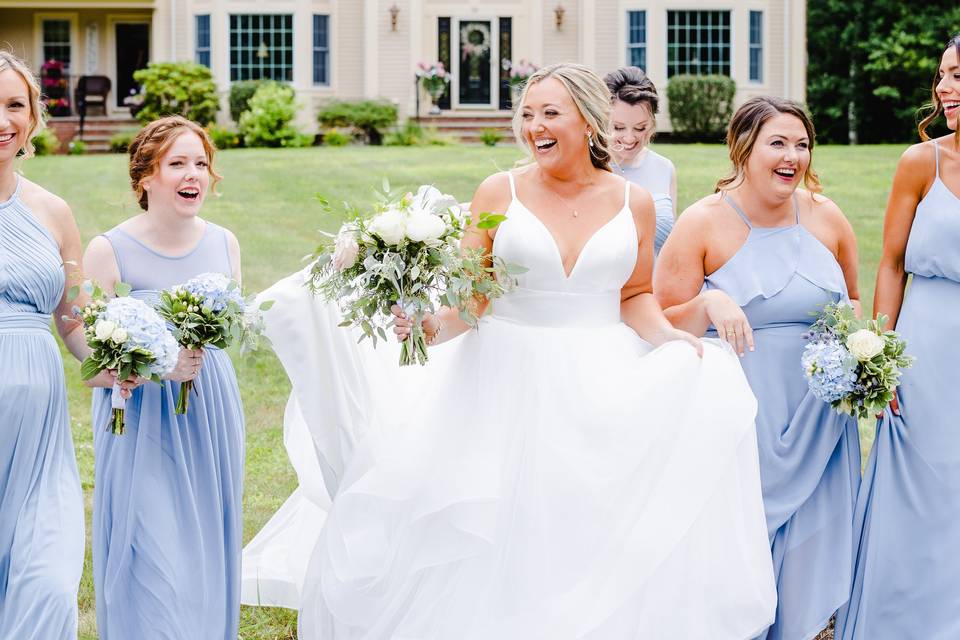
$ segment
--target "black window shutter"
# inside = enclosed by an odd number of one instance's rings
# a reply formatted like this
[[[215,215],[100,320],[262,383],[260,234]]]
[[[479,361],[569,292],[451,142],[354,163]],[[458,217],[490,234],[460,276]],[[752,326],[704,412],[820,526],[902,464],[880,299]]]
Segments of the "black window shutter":
[[[451,59],[451,17],[438,17],[438,54],[439,60],[444,66],[448,73],[452,70]],[[450,85],[447,90],[437,103],[440,108],[449,110],[451,108]]]
[[[510,110],[512,105],[511,102],[511,90],[509,82],[509,72],[504,67],[502,60],[512,60],[512,18],[508,17],[500,17],[499,22],[500,52],[501,63],[499,66],[500,70],[499,97],[499,108],[503,110]]]

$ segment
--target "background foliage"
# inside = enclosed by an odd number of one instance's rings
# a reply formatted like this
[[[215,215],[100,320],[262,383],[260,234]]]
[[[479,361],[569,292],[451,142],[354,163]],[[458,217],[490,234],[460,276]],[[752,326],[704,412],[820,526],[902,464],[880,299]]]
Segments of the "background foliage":
[[[136,116],[143,125],[162,116],[179,115],[204,125],[214,121],[219,107],[217,88],[210,69],[205,66],[191,62],[154,62],[134,73],[134,80],[140,85],[144,101]]]
[[[808,0],[808,103],[816,125],[819,139],[824,142],[848,142],[851,131],[858,143],[918,141],[916,126],[919,110],[930,101],[931,84],[947,40],[960,30],[960,5],[942,0],[923,2],[904,2],[900,0]],[[942,122],[928,131],[932,135],[947,132]]]

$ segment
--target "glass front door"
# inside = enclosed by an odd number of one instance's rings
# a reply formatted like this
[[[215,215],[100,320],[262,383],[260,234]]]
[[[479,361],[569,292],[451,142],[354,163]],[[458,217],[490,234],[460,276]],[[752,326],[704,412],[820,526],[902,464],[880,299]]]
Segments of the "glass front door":
[[[500,75],[493,73],[492,62],[495,58],[495,35],[492,30],[493,25],[492,21],[479,21],[473,20],[459,22],[458,46],[458,102],[460,106],[492,107],[492,81]]]
[[[133,77],[134,72],[147,66],[149,59],[149,41],[150,25],[135,23],[131,24],[119,23],[116,27],[116,39],[117,85],[115,93],[116,107],[124,107],[124,99],[139,88]]]

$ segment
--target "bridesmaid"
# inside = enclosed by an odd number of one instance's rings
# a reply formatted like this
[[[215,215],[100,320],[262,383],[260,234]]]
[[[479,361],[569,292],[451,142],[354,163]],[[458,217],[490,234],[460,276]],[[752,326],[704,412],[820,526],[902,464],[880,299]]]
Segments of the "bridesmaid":
[[[79,264],[81,240],[72,213],[64,201],[16,173],[17,156],[32,156],[32,138],[44,127],[39,84],[24,62],[9,53],[0,50],[0,362],[4,367],[0,380],[0,638],[58,640],[77,637],[77,596],[84,554],[84,523],[83,502],[70,428],[62,358],[50,328],[51,316],[67,348],[80,359],[87,354],[80,323],[63,319],[73,305],[65,300],[65,291],[83,281],[78,269],[67,266]]]
[[[834,612],[847,601],[851,582],[852,522],[860,469],[859,438],[855,419],[837,413],[810,393],[800,365],[806,330],[823,304],[848,299],[858,310],[856,241],[851,226],[835,203],[819,195],[820,183],[810,164],[815,134],[809,117],[797,103],[775,97],[755,97],[740,107],[729,124],[727,139],[733,172],[717,184],[718,195],[707,196],[684,211],[662,252],[655,275],[654,291],[674,325],[700,335],[718,335],[741,354],[743,367],[759,403],[757,421],[762,489],[779,599],[776,622],[760,637],[775,640],[809,640],[827,625]]]
[[[206,352],[181,350],[177,368],[162,385],[148,383],[136,388],[126,407],[126,433],[120,437],[109,433],[110,393],[105,389],[96,393],[93,402],[95,469],[93,552],[98,630],[102,640],[123,640],[140,637],[149,629],[151,637],[184,640],[235,640],[238,634],[241,537],[241,496],[244,447],[244,418],[234,370],[226,353],[209,347]],[[83,261],[88,275],[110,290],[120,281],[131,284],[134,296],[154,303],[158,291],[205,272],[220,272],[240,280],[240,251],[233,233],[198,216],[203,201],[220,176],[213,169],[214,147],[203,128],[176,115],[148,123],[129,147],[131,184],[143,211],[90,242]],[[186,415],[174,415],[180,382],[194,379],[196,394]]]
[[[612,167],[614,171],[628,180],[648,190],[654,199],[656,215],[655,255],[659,253],[663,244],[673,227],[676,215],[677,187],[676,171],[671,161],[648,147],[655,132],[655,116],[658,111],[658,96],[655,86],[641,68],[628,66],[607,74],[604,80],[612,96]]]
[[[956,549],[960,536],[960,443],[957,420],[960,404],[954,385],[960,350],[956,343],[957,315],[960,311],[960,147],[957,136],[960,107],[960,34],[947,43],[931,88],[934,112],[920,123],[919,134],[924,141],[909,148],[899,161],[885,216],[883,250],[877,277],[874,302],[875,312],[886,314],[907,342],[907,351],[917,357],[913,367],[904,372],[898,398],[880,419],[856,510],[855,537],[860,547],[855,557],[855,578],[849,607],[838,616],[837,638],[881,640],[960,638],[960,563]],[[953,133],[930,141],[925,129],[942,115]],[[913,274],[909,292],[905,293],[908,274]]]

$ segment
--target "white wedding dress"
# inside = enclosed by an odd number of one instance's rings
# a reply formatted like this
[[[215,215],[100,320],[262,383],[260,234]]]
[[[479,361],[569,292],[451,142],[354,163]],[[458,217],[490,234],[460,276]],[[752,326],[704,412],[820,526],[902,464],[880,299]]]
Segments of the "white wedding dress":
[[[627,205],[588,241],[568,278],[549,230],[515,195],[493,243],[496,255],[527,267],[516,290],[496,302],[477,330],[432,350],[428,367],[396,367],[396,351],[357,346],[352,333],[337,327],[337,309],[312,300],[302,285],[305,273],[293,275],[262,295],[278,301],[268,313],[268,332],[294,385],[285,417],[286,445],[301,485],[244,552],[244,603],[298,607],[301,640],[565,640],[676,639],[745,640],[772,623],[776,597],[760,488],[754,420],[756,404],[734,354],[709,340],[702,361],[687,343],[675,342],[653,349],[620,321],[620,292],[637,260],[636,228]]]

